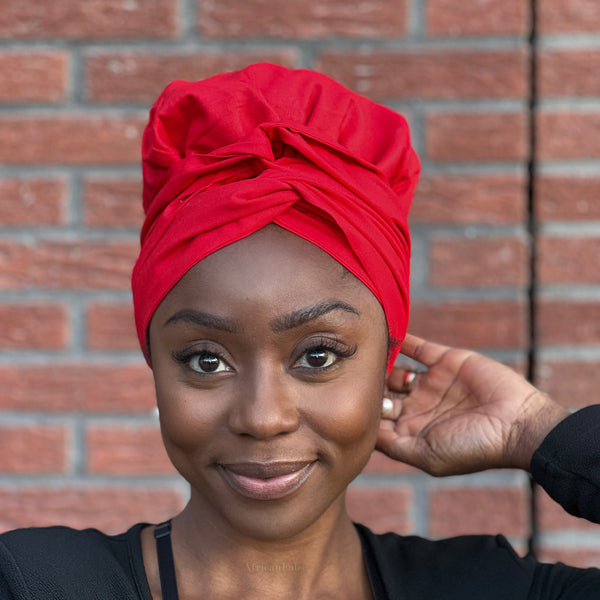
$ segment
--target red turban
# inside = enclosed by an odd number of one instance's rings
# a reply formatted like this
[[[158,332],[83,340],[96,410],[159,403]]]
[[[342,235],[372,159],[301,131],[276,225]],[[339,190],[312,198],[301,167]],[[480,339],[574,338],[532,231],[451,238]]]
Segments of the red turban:
[[[147,332],[152,315],[165,295],[192,266],[213,252],[273,223],[317,245],[348,269],[372,291],[384,309],[391,339],[402,341],[408,322],[410,241],[406,218],[419,173],[419,161],[411,146],[405,118],[349,90],[320,73],[258,63],[238,72],[221,74],[199,82],[171,82],[153,106],[143,140],[144,209],[147,216],[141,234],[141,251],[133,273],[133,292],[137,330],[142,349],[148,359]],[[390,357],[390,369],[397,354],[397,349]]]

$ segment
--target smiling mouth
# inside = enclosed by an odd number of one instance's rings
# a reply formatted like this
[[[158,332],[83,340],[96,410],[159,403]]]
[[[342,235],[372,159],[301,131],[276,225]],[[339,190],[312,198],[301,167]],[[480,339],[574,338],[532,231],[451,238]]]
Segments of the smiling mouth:
[[[246,463],[218,464],[218,469],[226,481],[235,491],[248,498],[260,500],[272,500],[282,498],[292,493],[302,486],[311,473],[316,461],[305,461],[301,462]]]

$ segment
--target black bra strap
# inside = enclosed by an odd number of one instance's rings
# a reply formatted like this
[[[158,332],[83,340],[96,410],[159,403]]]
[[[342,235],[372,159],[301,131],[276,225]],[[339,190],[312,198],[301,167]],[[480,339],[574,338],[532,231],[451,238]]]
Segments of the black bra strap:
[[[179,600],[178,594],[172,549],[171,536],[171,522],[167,521],[155,527],[154,535],[156,542],[156,546],[160,579],[161,584],[162,600]]]

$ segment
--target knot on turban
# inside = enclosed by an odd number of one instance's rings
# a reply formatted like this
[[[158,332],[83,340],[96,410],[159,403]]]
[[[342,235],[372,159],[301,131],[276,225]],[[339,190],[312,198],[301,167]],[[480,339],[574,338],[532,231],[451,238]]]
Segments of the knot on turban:
[[[349,90],[324,75],[309,70],[293,70],[270,64],[255,64],[237,72],[221,74],[199,82],[174,81],[165,89],[151,110],[142,145],[144,186],[143,200],[146,217],[141,236],[141,249],[132,280],[137,332],[143,351],[148,359],[147,332],[152,315],[165,295],[191,267],[213,252],[273,222],[322,248],[363,282],[377,298],[384,309],[391,338],[402,341],[408,322],[410,241],[406,218],[419,173],[419,162],[410,144],[408,125],[402,116]],[[397,355],[390,356],[389,368]]]

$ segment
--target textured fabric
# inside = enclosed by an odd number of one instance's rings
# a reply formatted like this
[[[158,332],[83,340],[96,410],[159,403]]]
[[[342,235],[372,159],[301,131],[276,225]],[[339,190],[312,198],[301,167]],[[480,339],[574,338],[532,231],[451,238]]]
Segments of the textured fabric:
[[[238,72],[222,74],[199,82],[172,82],[155,103],[143,139],[144,208],[146,217],[141,236],[141,250],[132,281],[138,337],[147,357],[147,331],[152,315],[165,295],[191,267],[209,254],[252,233],[272,222],[321,247],[364,283],[383,305],[392,340],[403,341],[408,320],[410,241],[406,219],[419,172],[419,161],[411,146],[405,118],[349,90],[323,75],[309,70],[292,70],[269,64],[256,64]],[[389,357],[391,366],[398,352]]]
[[[558,563],[554,565],[538,563],[532,558],[520,558],[503,536],[463,536],[437,541],[433,541],[417,537],[404,537],[393,534],[375,535],[366,528],[360,528],[363,545],[369,548],[373,558],[369,565],[370,577],[374,570],[383,583],[383,590],[375,595],[375,600],[421,600],[425,599],[468,600],[600,600],[600,569],[578,569]]]
[[[600,421],[600,405],[593,405],[580,410],[559,424],[534,454],[530,469],[535,479],[546,482],[547,490],[552,498],[562,505],[569,513],[597,522],[600,515],[600,433],[598,425]],[[586,472],[586,481],[582,482],[580,472]],[[564,453],[564,447],[568,442],[569,452]]]
[[[357,525],[375,600],[420,600],[432,598],[448,600],[594,600],[600,597],[600,571],[596,569],[577,569],[560,564],[552,565],[538,563],[531,558],[520,558],[502,536],[465,536],[437,541],[393,534],[375,535],[365,527]],[[107,536],[95,530],[77,531],[62,527],[19,530],[0,535],[0,600],[152,600],[144,570],[140,539],[141,523],[120,536]],[[597,466],[600,461],[600,405],[571,415],[550,433],[533,458],[548,467],[535,470],[538,481],[550,494],[566,499],[568,504],[580,496],[588,500],[572,503],[596,522],[600,522],[597,499],[600,482]],[[594,440],[593,444],[579,445],[577,439],[583,427]]]
[[[502,536],[465,536],[438,541],[393,534],[376,535],[359,524],[358,529],[375,600],[421,600],[431,598],[449,600],[593,600],[600,598],[600,571],[596,569],[578,569],[559,564],[540,564],[530,558],[520,558]],[[65,528],[20,530],[0,536],[0,599],[8,600],[153,600],[144,572],[140,540],[141,525],[137,525],[126,533],[115,537],[105,536],[94,530],[77,531]]]
[[[91,529],[79,531],[64,527],[37,528],[17,530],[0,536],[0,600],[152,600],[144,569],[140,536],[142,525],[136,525],[126,533],[116,536],[107,536],[96,530]]]

